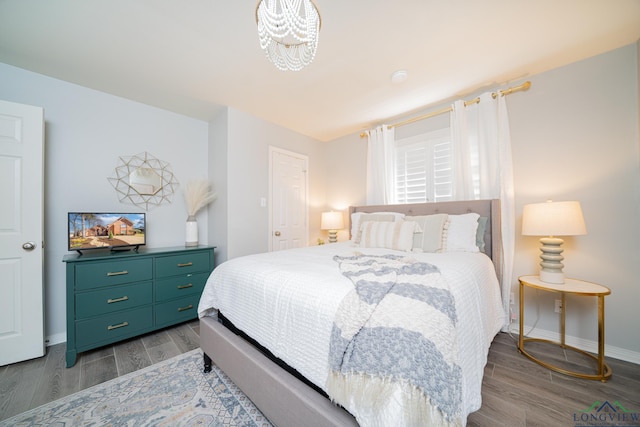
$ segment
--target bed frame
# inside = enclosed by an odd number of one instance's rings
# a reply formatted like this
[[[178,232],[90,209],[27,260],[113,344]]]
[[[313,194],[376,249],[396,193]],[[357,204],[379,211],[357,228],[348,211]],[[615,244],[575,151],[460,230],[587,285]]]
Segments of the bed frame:
[[[213,317],[200,318],[200,344],[204,353],[205,365],[205,372],[210,371],[212,360],[249,398],[273,424],[279,427],[298,426],[318,427],[359,426],[354,417],[342,408],[334,404],[327,398],[281,367],[240,336],[232,332]],[[477,200],[470,201],[351,207],[349,212],[400,212],[410,215],[425,215],[439,213],[460,214],[475,212],[489,219],[485,233],[485,253],[492,258],[499,280],[501,276],[502,255],[500,233],[500,200]]]

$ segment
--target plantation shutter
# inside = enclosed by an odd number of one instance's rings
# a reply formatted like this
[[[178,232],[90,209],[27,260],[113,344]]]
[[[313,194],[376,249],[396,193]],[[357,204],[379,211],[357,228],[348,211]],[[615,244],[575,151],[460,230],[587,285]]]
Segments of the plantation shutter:
[[[451,145],[448,128],[440,131],[432,132],[396,141],[396,170],[395,175],[396,203],[417,203],[431,201],[442,201],[451,200],[452,190]]]

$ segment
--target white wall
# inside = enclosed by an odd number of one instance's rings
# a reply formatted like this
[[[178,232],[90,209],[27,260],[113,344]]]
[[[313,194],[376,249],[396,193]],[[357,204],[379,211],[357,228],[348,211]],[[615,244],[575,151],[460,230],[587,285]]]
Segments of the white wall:
[[[517,297],[517,276],[537,273],[539,248],[538,238],[520,236],[522,206],[528,203],[544,201],[549,198],[556,200],[580,200],[583,209],[589,235],[565,238],[565,271],[568,276],[596,282],[607,286],[613,291],[606,299],[606,334],[607,354],[640,363],[640,316],[637,306],[640,296],[640,243],[640,145],[638,133],[640,128],[638,46],[634,44],[582,61],[527,78],[533,83],[530,91],[511,94],[507,99],[510,118],[515,173],[516,217],[516,257],[512,283]],[[333,170],[327,189],[327,204],[363,204],[366,185],[366,140],[353,135],[328,143],[327,150],[332,153]],[[567,334],[582,347],[591,347],[597,340],[597,323],[595,299],[569,297],[567,304]],[[553,294],[527,293],[526,317],[527,332],[536,321],[536,310],[539,303],[540,315],[534,334],[546,335],[559,331],[559,316],[553,312]],[[396,134],[401,137],[448,125],[448,115],[440,116],[396,129]],[[432,107],[431,112],[447,104]],[[350,187],[345,189],[344,182],[350,182]]]
[[[207,144],[208,124],[204,122],[51,78],[0,63],[0,99],[44,107],[45,117],[45,287],[46,335],[52,343],[64,341],[66,336],[65,270],[62,258],[67,252],[67,211],[128,211],[141,212],[145,209],[120,203],[115,191],[106,178],[112,176],[121,156],[131,156],[147,151],[159,159],[169,162],[176,178],[181,185],[196,177],[207,177]],[[177,188],[172,204],[152,208],[147,213],[147,242],[149,247],[184,246],[184,225],[187,215],[181,189]],[[201,243],[206,245],[208,236],[206,211],[198,215]]]

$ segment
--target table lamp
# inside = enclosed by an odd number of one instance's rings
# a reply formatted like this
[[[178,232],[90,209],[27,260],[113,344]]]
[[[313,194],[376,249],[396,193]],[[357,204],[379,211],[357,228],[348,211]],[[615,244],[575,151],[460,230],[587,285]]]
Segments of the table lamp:
[[[343,216],[341,212],[330,211],[332,212],[323,212],[321,219],[321,230],[328,230],[329,236],[329,242],[333,243],[337,242],[337,231],[344,228]]]
[[[547,283],[558,284],[564,284],[562,247],[563,239],[556,236],[570,236],[587,234],[580,203],[576,201],[553,202],[549,201],[544,203],[526,204],[523,209],[522,235],[543,236],[540,240],[541,244],[540,280]]]

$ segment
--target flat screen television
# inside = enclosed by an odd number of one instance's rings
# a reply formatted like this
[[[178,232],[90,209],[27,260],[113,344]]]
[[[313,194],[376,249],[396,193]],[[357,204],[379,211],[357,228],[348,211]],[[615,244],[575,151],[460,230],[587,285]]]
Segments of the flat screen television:
[[[109,212],[105,213],[91,212],[68,212],[68,251],[81,251],[99,249],[116,251],[121,250],[138,250],[139,246],[146,245],[146,213],[119,213]]]

